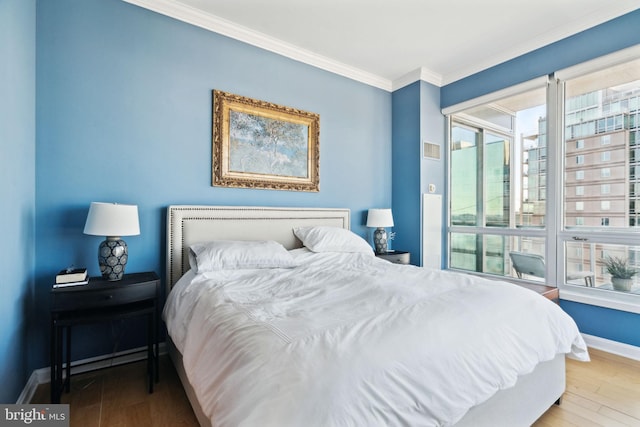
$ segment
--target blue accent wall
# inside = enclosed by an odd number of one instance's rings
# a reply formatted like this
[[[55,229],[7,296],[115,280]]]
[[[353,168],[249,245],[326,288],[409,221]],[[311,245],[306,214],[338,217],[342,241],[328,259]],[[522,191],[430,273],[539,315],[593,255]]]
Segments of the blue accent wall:
[[[635,11],[504,63],[445,86],[441,90],[441,106],[446,107],[501,89],[581,63],[640,43],[640,9]],[[640,346],[640,315],[610,309],[591,305],[566,301],[561,301],[561,305],[575,320],[582,332],[612,340]]]
[[[640,43],[640,9],[541,48],[442,87],[441,104],[443,108],[542,76]]]
[[[393,92],[392,97],[392,138],[393,142],[392,155],[392,210],[394,218],[394,224],[393,231],[397,234],[392,244],[394,249],[407,251],[411,252],[411,264],[420,265],[421,256],[420,249],[420,193],[420,159],[421,101],[420,82],[416,82]]]
[[[141,235],[126,238],[130,254],[127,272],[154,270],[165,276],[165,211],[169,204],[193,204],[328,207],[350,207],[352,214],[352,229],[364,237],[368,231],[364,226],[367,208],[391,205],[391,94],[118,0],[58,0],[37,2],[37,73],[36,236],[37,254],[35,270],[37,326],[32,333],[30,369],[48,366],[48,293],[56,271],[69,265],[87,266],[91,275],[99,275],[96,254],[101,237],[83,235],[82,231],[90,201],[131,203],[139,205]],[[320,114],[320,193],[211,187],[212,89],[218,89]],[[142,344],[143,325],[133,325],[121,336],[122,324],[92,327],[75,333],[72,360],[110,353],[117,342],[119,350]]]
[[[394,218],[396,237],[393,243],[394,249],[411,251],[411,264],[422,265],[421,230],[421,199],[429,184],[435,184],[438,194],[445,194],[445,165],[444,160],[423,159],[422,143],[426,141],[440,145],[444,154],[445,119],[440,110],[440,88],[423,81],[418,81],[393,92],[392,97],[392,207]]]
[[[35,111],[36,5],[35,0],[1,0],[0,5],[0,198],[2,205],[0,212],[0,234],[3,240],[0,249],[0,296],[0,376],[2,383],[0,390],[0,403],[15,403],[31,372],[27,365],[27,335],[32,311],[33,271],[35,260],[34,236],[35,228],[35,155],[36,142],[35,129]]]
[[[623,311],[589,305],[571,301],[561,300],[560,305],[577,323],[581,332],[619,342],[640,347],[640,335],[639,330],[640,320],[640,316],[636,314]]]

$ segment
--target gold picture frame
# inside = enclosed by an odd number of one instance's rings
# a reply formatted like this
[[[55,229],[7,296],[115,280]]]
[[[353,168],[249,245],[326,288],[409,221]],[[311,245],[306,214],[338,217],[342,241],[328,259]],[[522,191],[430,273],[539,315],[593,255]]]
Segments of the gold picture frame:
[[[319,188],[319,114],[298,110],[221,91],[213,90],[212,186],[318,192]]]

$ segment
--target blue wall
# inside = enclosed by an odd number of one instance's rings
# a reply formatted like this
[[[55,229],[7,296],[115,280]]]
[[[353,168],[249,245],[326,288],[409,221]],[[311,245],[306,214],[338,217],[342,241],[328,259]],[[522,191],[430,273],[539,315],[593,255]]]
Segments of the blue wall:
[[[392,210],[394,217],[394,230],[396,237],[392,244],[393,249],[408,251],[411,253],[411,264],[420,265],[420,191],[420,135],[421,103],[420,82],[416,82],[393,92],[392,97],[392,138],[393,142],[392,155]]]
[[[173,204],[254,205],[346,207],[352,209],[352,229],[363,236],[368,232],[364,225],[367,208],[391,204],[391,94],[117,0],[60,0],[37,2],[37,97],[36,302],[38,326],[33,335],[31,369],[48,366],[47,294],[56,271],[69,265],[87,266],[91,275],[99,275],[95,252],[101,238],[81,234],[90,201],[112,201],[139,205],[141,235],[126,238],[130,252],[128,272],[152,270],[165,275],[165,207]],[[211,89],[218,89],[320,114],[320,193],[313,193],[211,187]],[[111,352],[114,341],[109,325],[76,334],[73,360]],[[119,349],[141,344],[137,333],[127,333],[119,343]]]
[[[35,74],[36,42],[35,37],[36,7],[35,0],[1,0],[0,5],[0,198],[2,205],[0,212],[0,234],[3,240],[0,250],[0,293],[0,376],[2,383],[0,390],[0,403],[15,403],[27,380],[30,370],[27,366],[27,332],[29,325],[29,315],[32,311],[33,271],[35,254],[34,243],[35,219],[35,149],[36,145],[35,128]]]
[[[436,193],[445,194],[445,160],[438,161],[423,158],[422,143],[426,141],[440,145],[444,154],[445,128],[445,120],[440,110],[440,88],[423,81],[419,81],[392,92],[392,206],[395,226],[396,238],[393,244],[395,249],[411,251],[411,264],[422,265],[421,239],[421,199],[429,184],[436,184]],[[445,232],[443,227],[443,238]]]
[[[565,300],[561,300],[560,305],[577,323],[581,332],[595,336],[601,337],[615,341],[640,347],[640,316],[636,314],[607,308],[593,306]]]
[[[443,87],[441,91],[441,106],[445,107],[556,71],[640,43],[640,9],[628,14],[509,61]],[[640,346],[640,315],[584,304],[566,301],[561,301],[561,305],[576,321],[582,332],[624,343]]]
[[[447,85],[442,88],[441,97],[441,107],[446,107],[545,75],[640,43],[640,9],[549,45]]]

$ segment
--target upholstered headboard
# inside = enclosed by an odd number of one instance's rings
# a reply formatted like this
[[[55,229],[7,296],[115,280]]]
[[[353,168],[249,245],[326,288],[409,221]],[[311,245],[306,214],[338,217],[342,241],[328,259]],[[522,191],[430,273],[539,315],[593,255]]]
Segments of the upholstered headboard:
[[[324,225],[350,229],[350,209],[303,208],[254,207],[176,205],[167,207],[167,285],[168,291],[189,268],[188,252],[187,248],[193,243],[215,240],[276,240],[289,249],[301,247],[301,243],[294,235],[292,229],[301,226]]]

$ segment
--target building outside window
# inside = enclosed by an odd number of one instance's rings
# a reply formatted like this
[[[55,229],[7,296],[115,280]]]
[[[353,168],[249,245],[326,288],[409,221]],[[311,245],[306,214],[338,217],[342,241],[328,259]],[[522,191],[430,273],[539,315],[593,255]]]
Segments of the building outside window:
[[[545,133],[539,131],[546,127],[545,89],[543,85],[539,88],[524,94],[468,109],[451,120],[450,131],[450,205],[449,264],[451,268],[501,275],[515,276],[509,256],[510,251],[531,251],[544,255],[545,244],[543,240],[545,224],[547,154],[546,150]]]
[[[546,91],[528,90],[450,114],[450,172],[449,268],[515,277],[508,253],[515,250],[551,257],[546,269],[563,290],[581,289],[591,293],[603,291],[619,294],[625,292],[612,288],[610,276],[602,266],[605,256],[620,256],[640,268],[640,212],[636,212],[640,193],[640,58],[567,78],[560,77],[549,86],[551,93],[559,94],[563,101],[559,112],[554,106],[551,119],[547,117]],[[550,134],[556,141],[553,154],[560,168],[551,182],[547,171],[547,141]],[[593,272],[595,286],[586,290],[585,281],[565,279],[574,271]],[[640,298],[640,281],[636,277],[637,282],[627,296]],[[550,133],[548,127],[564,123],[564,129]],[[549,193],[560,203],[546,206]],[[552,212],[552,228],[547,228],[548,212]]]

